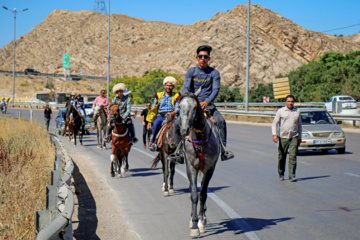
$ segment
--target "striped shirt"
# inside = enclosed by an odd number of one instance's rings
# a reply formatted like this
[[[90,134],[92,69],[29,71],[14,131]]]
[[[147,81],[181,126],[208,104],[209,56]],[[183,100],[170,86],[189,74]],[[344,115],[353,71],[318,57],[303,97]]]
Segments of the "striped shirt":
[[[280,137],[281,138],[285,138],[290,139],[296,136],[297,136],[301,139],[302,129],[302,124],[301,119],[300,110],[296,108],[291,109],[293,110],[288,109],[285,105],[285,107],[280,108],[277,112],[272,124],[272,135],[276,135]],[[279,134],[277,133],[277,129],[279,129]]]

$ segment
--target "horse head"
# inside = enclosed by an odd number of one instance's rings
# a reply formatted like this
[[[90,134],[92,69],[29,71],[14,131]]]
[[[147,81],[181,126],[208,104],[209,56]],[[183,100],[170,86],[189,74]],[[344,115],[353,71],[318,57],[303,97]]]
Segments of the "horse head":
[[[188,136],[191,128],[193,127],[195,120],[196,122],[197,116],[201,116],[202,113],[203,115],[203,111],[200,105],[199,101],[197,97],[201,91],[201,87],[199,90],[194,93],[188,92],[183,94],[179,91],[181,95],[179,107],[180,107],[180,132],[182,136],[183,137]]]
[[[95,108],[94,109],[94,114],[96,115],[100,115],[102,110],[103,110],[103,105],[101,104],[96,104]]]
[[[117,105],[115,104],[110,107],[110,113],[109,118],[110,120],[114,120],[115,123],[119,125],[120,124],[122,124],[124,119],[121,116],[119,112],[119,104]]]

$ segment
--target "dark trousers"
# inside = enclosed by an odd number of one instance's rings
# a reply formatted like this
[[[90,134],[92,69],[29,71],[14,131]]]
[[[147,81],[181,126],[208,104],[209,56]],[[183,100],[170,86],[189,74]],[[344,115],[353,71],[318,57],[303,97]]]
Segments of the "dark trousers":
[[[143,141],[144,145],[146,145],[148,141],[149,144],[150,140],[151,130],[147,130],[147,123],[144,127],[143,125]]]
[[[130,119],[126,120],[125,123],[126,127],[129,131],[130,142],[134,137],[136,137],[134,125]],[[109,136],[114,128],[114,124],[113,121],[109,121],[108,130],[108,134]]]
[[[208,110],[211,116],[213,116],[216,121],[216,124],[219,130],[220,136],[220,138],[224,145],[226,145],[227,137],[227,129],[225,120],[219,111],[215,108]],[[175,141],[177,145],[179,144],[181,140],[180,127],[180,118],[179,118],[175,121],[174,130],[174,135]],[[221,152],[223,153],[225,151],[221,145]]]
[[[51,118],[45,118],[46,123],[45,121],[47,131],[49,131],[50,119]]]
[[[295,177],[295,176],[297,161],[296,157],[298,152],[298,138],[297,136],[290,139],[284,138],[279,138],[278,145],[278,171],[279,175],[283,176],[285,171],[286,159],[287,152],[289,151],[289,177],[291,178]]]

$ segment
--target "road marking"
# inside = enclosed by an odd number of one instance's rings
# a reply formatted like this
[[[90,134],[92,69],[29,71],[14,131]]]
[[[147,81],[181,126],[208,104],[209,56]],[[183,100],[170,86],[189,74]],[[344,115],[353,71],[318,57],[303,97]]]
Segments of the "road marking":
[[[251,230],[253,230],[242,217],[241,215],[240,215],[236,212],[220,198],[215,194],[208,189],[208,196],[225,212],[228,217],[232,219],[236,219],[236,221],[241,229],[246,232],[244,233],[249,239],[250,240],[260,240],[259,236],[254,232]],[[136,150],[152,158],[156,157],[136,147],[132,147],[132,149]],[[177,174],[178,173],[186,179],[188,179],[186,173],[181,170],[177,169],[176,170]]]
[[[298,160],[297,162],[298,162],[305,165],[313,165],[310,163]]]
[[[265,152],[259,150],[253,149],[250,150],[257,153],[261,153],[264,154]]]
[[[360,177],[360,175],[355,174],[351,173],[344,173],[344,174],[354,177]]]

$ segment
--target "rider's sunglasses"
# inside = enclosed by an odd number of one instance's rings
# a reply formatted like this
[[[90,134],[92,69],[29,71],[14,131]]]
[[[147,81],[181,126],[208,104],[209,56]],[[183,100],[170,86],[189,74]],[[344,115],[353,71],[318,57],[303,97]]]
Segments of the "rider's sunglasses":
[[[203,59],[208,59],[209,57],[209,55],[198,55],[199,60],[200,59],[205,58]]]

